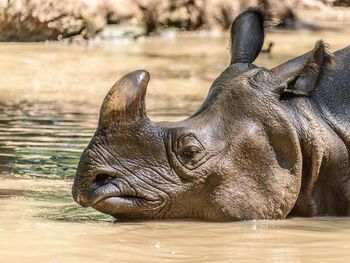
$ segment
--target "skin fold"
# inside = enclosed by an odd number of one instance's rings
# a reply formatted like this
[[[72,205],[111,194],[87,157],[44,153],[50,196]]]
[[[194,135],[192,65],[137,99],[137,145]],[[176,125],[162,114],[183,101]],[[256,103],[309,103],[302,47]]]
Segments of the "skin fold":
[[[253,62],[261,50],[264,39],[264,25],[268,22],[266,13],[258,9],[251,8],[239,15],[233,23],[231,30],[231,63],[213,83],[206,99],[194,115],[180,122],[152,122],[147,116],[145,106],[145,95],[150,76],[146,70],[134,71],[122,77],[112,88],[101,105],[99,124],[95,134],[82,155],[77,170],[72,191],[75,201],[85,207],[89,206],[120,219],[172,219],[186,218],[215,221],[228,221],[258,219],[282,219],[288,216],[350,215],[350,46],[331,54],[322,41],[318,41],[311,51],[271,69],[257,67]]]

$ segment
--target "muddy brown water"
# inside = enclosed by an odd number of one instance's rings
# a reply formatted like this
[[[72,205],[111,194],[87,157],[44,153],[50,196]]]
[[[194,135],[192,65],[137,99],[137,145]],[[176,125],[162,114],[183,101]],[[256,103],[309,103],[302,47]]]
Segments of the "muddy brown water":
[[[154,120],[179,120],[188,116],[196,110],[203,100],[213,79],[224,69],[228,62],[228,41],[225,37],[211,38],[186,36],[176,39],[151,39],[139,42],[96,43],[87,45],[39,44],[0,44],[0,214],[0,262],[177,262],[350,262],[350,219],[329,217],[313,218],[294,218],[276,221],[270,220],[224,223],[212,223],[184,221],[113,223],[111,218],[90,209],[81,208],[72,201],[70,194],[72,179],[81,152],[91,137],[96,127],[100,103],[108,90],[121,75],[135,69],[144,68],[151,72],[151,79],[146,100],[149,115]],[[349,32],[341,31],[300,32],[276,32],[267,36],[266,44],[272,40],[275,44],[271,54],[262,54],[257,61],[258,65],[270,67],[311,49],[316,40],[323,38],[331,45],[331,49],[335,50],[350,44]]]

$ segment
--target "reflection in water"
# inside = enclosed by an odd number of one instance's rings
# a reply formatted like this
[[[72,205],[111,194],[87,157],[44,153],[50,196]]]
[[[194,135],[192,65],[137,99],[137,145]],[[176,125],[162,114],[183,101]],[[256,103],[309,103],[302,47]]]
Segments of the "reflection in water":
[[[38,177],[52,179],[59,179],[72,178],[75,172],[77,162],[82,150],[89,140],[96,127],[97,114],[84,111],[78,107],[72,112],[63,105],[59,105],[51,103],[30,104],[32,103],[21,102],[20,104],[1,104],[0,119],[0,160],[0,174],[13,175],[19,177]]]
[[[184,262],[322,262],[347,262],[350,256],[349,248],[350,234],[348,218],[302,218],[277,221],[254,221],[233,223],[175,222],[152,222],[112,223],[112,218],[94,210],[80,207],[72,201],[70,191],[72,179],[82,150],[89,141],[96,128],[99,106],[110,86],[124,73],[140,68],[147,68],[151,73],[151,80],[146,99],[147,110],[152,120],[180,120],[195,112],[207,93],[212,80],[222,71],[228,60],[227,39],[199,39],[184,38],[173,42],[157,39],[125,45],[105,44],[98,47],[64,46],[56,44],[1,44],[0,117],[0,261],[47,262],[99,262],[103,261],[120,262],[166,262],[172,260]],[[348,44],[340,32],[313,33],[307,32],[295,32],[291,34],[272,34],[268,35],[275,44],[272,54],[262,54],[256,64],[269,67],[311,49],[315,41],[322,36],[335,49]]]
[[[92,112],[87,106],[75,105],[74,108],[66,103],[42,103],[35,104],[26,102],[22,102],[18,104],[0,104],[0,174],[12,175],[17,177],[28,178],[38,177],[48,179],[71,179],[74,175],[81,152],[88,143],[96,128],[97,124],[98,114],[96,111]],[[159,108],[149,110],[149,115],[155,118],[160,117],[185,117],[196,110],[191,104],[198,104],[201,100],[189,97],[190,98],[181,98],[186,100],[185,109],[173,108]],[[158,99],[156,95],[154,99]]]

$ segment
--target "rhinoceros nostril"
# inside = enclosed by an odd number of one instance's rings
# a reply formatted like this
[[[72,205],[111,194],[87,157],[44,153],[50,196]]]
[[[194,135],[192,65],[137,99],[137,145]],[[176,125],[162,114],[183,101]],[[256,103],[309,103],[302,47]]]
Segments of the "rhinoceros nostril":
[[[93,182],[93,185],[97,187],[102,186],[109,183],[112,179],[113,177],[111,175],[107,174],[97,174]]]

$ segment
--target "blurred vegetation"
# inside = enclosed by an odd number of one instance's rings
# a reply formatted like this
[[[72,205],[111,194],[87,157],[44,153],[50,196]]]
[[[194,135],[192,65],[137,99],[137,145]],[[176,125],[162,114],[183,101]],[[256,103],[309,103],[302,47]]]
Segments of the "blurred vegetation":
[[[51,0],[0,0],[0,41],[33,41],[56,40],[73,37],[83,39],[95,38],[100,32],[111,24],[143,27],[143,30],[135,29],[135,35],[148,35],[156,33],[168,28],[187,31],[196,30],[227,30],[235,17],[240,12],[250,6],[261,6],[268,10],[274,10],[284,26],[291,26],[297,18],[296,12],[300,9],[311,9],[315,12],[329,12],[329,8],[337,6],[350,6],[350,0],[292,0],[288,1],[268,0],[92,0],[88,1],[78,0],[74,1],[64,0],[59,1]]]

